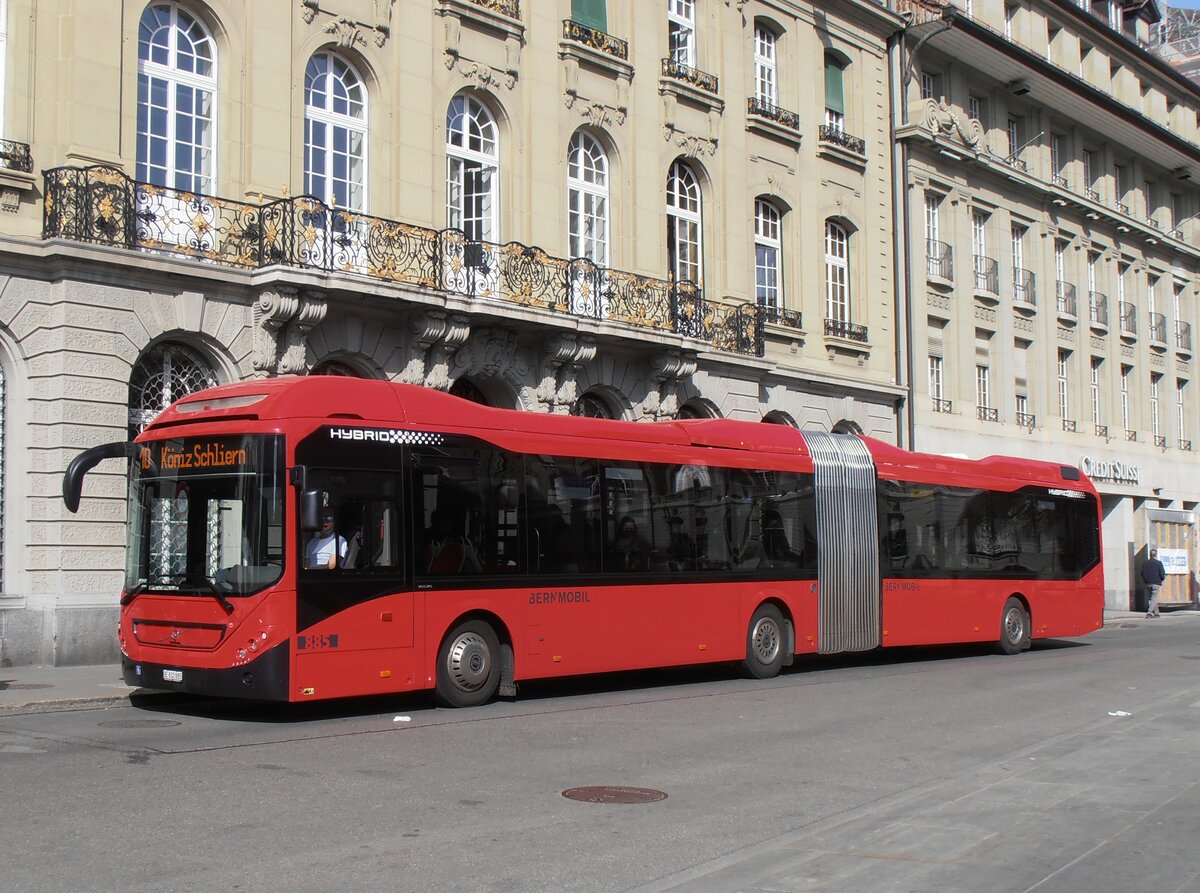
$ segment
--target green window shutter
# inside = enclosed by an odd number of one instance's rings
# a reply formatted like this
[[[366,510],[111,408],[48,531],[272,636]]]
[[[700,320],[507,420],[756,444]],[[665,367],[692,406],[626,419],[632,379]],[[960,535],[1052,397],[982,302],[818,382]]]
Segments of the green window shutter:
[[[845,114],[845,108],[843,82],[843,69],[836,59],[830,56],[825,57],[825,102],[826,108],[839,114]]]
[[[606,0],[572,0],[572,6],[571,17],[573,21],[607,34]]]

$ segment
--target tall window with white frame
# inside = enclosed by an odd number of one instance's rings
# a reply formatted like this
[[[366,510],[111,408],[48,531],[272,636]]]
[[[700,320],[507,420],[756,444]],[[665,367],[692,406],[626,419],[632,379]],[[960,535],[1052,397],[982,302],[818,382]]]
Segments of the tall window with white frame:
[[[702,208],[700,184],[690,167],[684,161],[676,160],[669,171],[667,185],[667,239],[668,269],[674,282],[700,285],[702,280]]]
[[[580,130],[575,133],[569,144],[567,166],[568,208],[568,251],[571,258],[584,258],[602,267],[609,267],[609,183],[607,155],[598,140],[587,132]]]
[[[832,328],[834,334],[845,335],[851,320],[850,287],[849,233],[842,224],[834,220],[827,220],[825,230],[825,314],[827,328]]]
[[[1036,298],[1032,273],[1026,269],[1024,255],[1024,246],[1028,227],[1013,222],[1010,226],[1010,241],[1013,265],[1014,301],[1024,304],[1033,304]]]
[[[939,193],[927,191],[924,198],[924,222],[927,262],[927,274],[949,280],[952,276],[948,246],[941,241],[940,222],[940,211],[943,198]]]
[[[696,25],[694,0],[667,0],[669,52],[670,61],[674,64],[695,68],[696,63]]]
[[[997,421],[997,411],[992,407],[990,383],[990,337],[988,333],[977,330],[976,335],[976,367],[975,374],[977,417],[984,421]]]
[[[1014,163],[1018,161],[1022,149],[1021,136],[1022,132],[1020,119],[1016,117],[1010,116],[1007,121],[1007,126],[1006,126],[1009,150],[1009,154],[1008,159],[1010,163]]]
[[[1122,364],[1120,368],[1120,393],[1122,426],[1126,433],[1126,440],[1136,440],[1136,432],[1131,426],[1131,407],[1130,403],[1131,383],[1133,372],[1132,366]]]
[[[756,23],[754,35],[755,97],[761,105],[772,107],[779,105],[776,54],[777,38],[775,32],[762,23]]]
[[[824,57],[825,97],[825,125],[837,133],[842,133],[845,129],[846,107],[844,82],[846,65],[844,61],[832,53],[826,53]]]
[[[1090,398],[1092,422],[1094,427],[1094,432],[1101,436],[1102,430],[1107,433],[1102,423],[1102,390],[1103,358],[1092,356],[1090,362]]]
[[[933,412],[950,412],[950,402],[945,399],[944,366],[944,356],[945,352],[944,337],[945,325],[931,319],[928,331],[928,384]]]
[[[974,258],[975,286],[976,291],[997,292],[996,274],[992,260],[988,257],[987,232],[989,217],[987,213],[978,209],[973,209],[971,214],[972,250]]]
[[[330,52],[317,52],[310,58],[305,75],[305,191],[331,206],[360,212],[365,210],[366,184],[367,102],[365,84],[351,63]]]
[[[1028,353],[1031,342],[1016,338],[1014,345],[1014,383],[1016,423],[1032,430],[1034,420],[1032,415],[1029,411],[1028,390]]]
[[[1066,258],[1068,243],[1064,240],[1055,240],[1054,251],[1056,285],[1057,313],[1074,315],[1074,308],[1070,306],[1070,295],[1067,287]]]
[[[1070,364],[1071,350],[1059,349],[1057,355],[1058,403],[1059,415],[1063,422],[1064,430],[1075,424],[1070,415]]]
[[[216,104],[217,86],[216,49],[212,37],[200,21],[176,3],[151,3],[143,13],[139,25],[136,178],[160,187],[208,195],[214,192],[216,165]]]
[[[758,305],[766,309],[768,319],[775,319],[782,304],[781,271],[781,215],[774,203],[758,198],[755,202],[755,252],[756,298]]]
[[[447,224],[449,228],[462,230],[467,240],[474,242],[498,242],[498,175],[499,143],[496,123],[490,111],[473,96],[460,94],[450,102],[447,114]]]
[[[1191,450],[1191,441],[1187,427],[1186,404],[1187,380],[1183,379],[1176,379],[1176,425],[1178,442],[1181,449]],[[2,404],[0,404],[0,411],[2,411]]]
[[[1156,373],[1150,373],[1150,401],[1152,432],[1156,445],[1161,445],[1162,437],[1160,411],[1160,398],[1162,374]]]

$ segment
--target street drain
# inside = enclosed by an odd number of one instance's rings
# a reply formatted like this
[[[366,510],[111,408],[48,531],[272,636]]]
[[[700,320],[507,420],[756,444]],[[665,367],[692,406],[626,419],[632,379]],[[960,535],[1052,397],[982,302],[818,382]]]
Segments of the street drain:
[[[568,789],[562,792],[562,796],[573,800],[590,803],[633,804],[654,802],[666,799],[668,795],[662,791],[652,789],[621,786],[587,786]]]
[[[99,722],[98,726],[108,728],[137,729],[158,728],[177,726],[181,724],[179,721],[169,720],[142,719],[140,720],[112,720]]]
[[[52,688],[53,684],[37,683],[0,683],[0,690],[8,690],[12,691],[19,690],[40,690]]]

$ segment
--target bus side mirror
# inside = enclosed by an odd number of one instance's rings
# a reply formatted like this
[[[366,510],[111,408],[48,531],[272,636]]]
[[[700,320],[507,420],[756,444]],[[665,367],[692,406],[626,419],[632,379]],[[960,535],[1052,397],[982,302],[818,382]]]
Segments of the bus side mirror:
[[[81,453],[72,460],[64,475],[62,486],[62,496],[66,509],[73,514],[78,510],[84,478],[89,471],[102,460],[112,458],[133,458],[137,448],[133,442],[115,442],[94,447]],[[143,467],[149,467],[150,462],[149,448],[141,448],[145,451]]]
[[[300,503],[301,518],[300,523],[301,529],[305,531],[316,531],[321,529],[321,518],[323,506],[323,493],[318,490],[305,490],[301,492]]]

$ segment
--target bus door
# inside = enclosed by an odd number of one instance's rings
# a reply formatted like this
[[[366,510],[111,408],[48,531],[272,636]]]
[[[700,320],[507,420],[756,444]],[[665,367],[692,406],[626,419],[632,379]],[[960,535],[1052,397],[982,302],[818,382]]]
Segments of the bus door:
[[[308,466],[306,489],[320,494],[322,527],[316,531],[299,531],[297,573],[296,646],[298,678],[325,678],[324,673],[337,673],[357,690],[397,690],[413,687],[413,656],[397,653],[397,649],[411,649],[414,642],[414,601],[405,584],[402,542],[401,471],[368,468],[346,456],[347,467]]]
[[[802,433],[815,466],[816,509],[818,537],[819,632],[818,653],[829,653],[871,650],[881,645],[881,584],[878,551],[879,543],[875,468],[871,456],[860,439],[851,435],[807,432]]]

